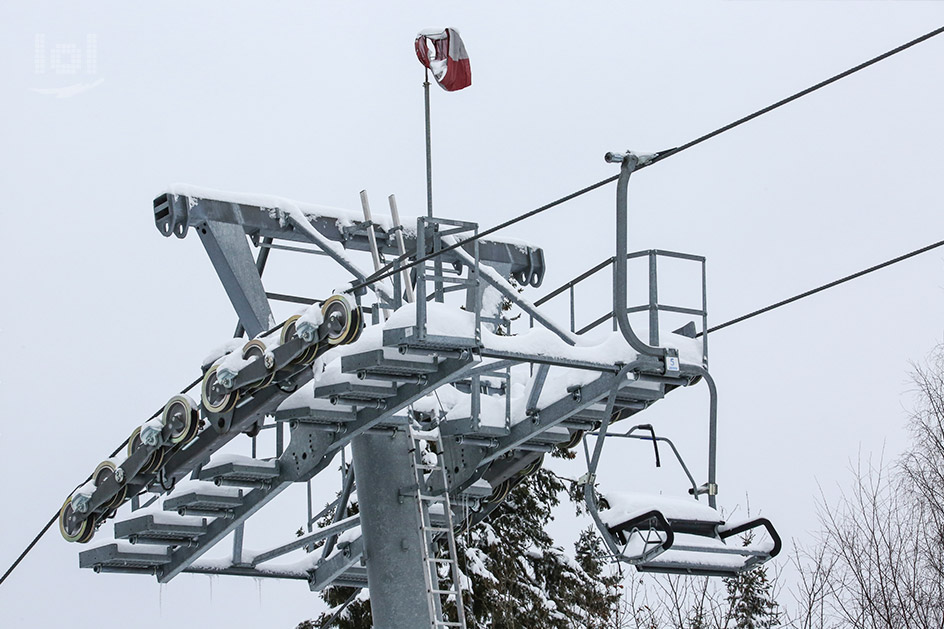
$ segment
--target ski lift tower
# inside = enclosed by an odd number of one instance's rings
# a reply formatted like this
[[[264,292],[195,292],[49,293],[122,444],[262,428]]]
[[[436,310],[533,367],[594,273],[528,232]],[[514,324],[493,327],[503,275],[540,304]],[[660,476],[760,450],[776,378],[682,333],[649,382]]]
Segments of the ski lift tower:
[[[692,574],[736,574],[776,555],[781,544],[770,522],[726,523],[716,509],[716,388],[708,371],[703,257],[661,250],[627,251],[627,190],[630,174],[643,158],[629,153],[607,155],[622,168],[617,195],[616,250],[612,258],[533,302],[514,285],[534,290],[542,285],[546,265],[541,248],[478,236],[478,224],[428,216],[402,226],[392,196],[390,217],[372,217],[363,194],[363,215],[278,199],[176,186],[153,201],[155,223],[164,236],[198,235],[239,318],[236,338],[204,361],[198,382],[170,399],[162,412],[133,428],[126,447],[96,467],[91,479],[65,499],[59,525],[65,539],[86,544],[112,518],[111,536],[79,553],[80,566],[100,572],[151,574],[164,584],[183,572],[306,580],[313,591],[334,585],[368,588],[375,626],[393,629],[465,627],[463,587],[454,534],[485,519],[515,485],[539,468],[547,451],[576,447],[588,432],[597,435],[584,486],[588,505],[614,559],[648,570]],[[682,462],[691,484],[690,495],[675,500],[598,491],[596,473],[602,446],[613,425],[641,412],[673,390],[706,382],[712,399],[707,417],[708,465],[702,484]],[[308,485],[307,531],[259,554],[243,550],[244,523],[294,482]],[[339,291],[272,293],[264,288],[263,273],[271,256],[320,256],[350,273],[351,284]],[[701,308],[678,308],[659,302],[658,263],[668,257],[702,267]],[[589,325],[576,325],[573,290],[594,275],[610,271],[614,279],[612,305]],[[311,508],[311,485],[326,482],[324,471],[340,457],[344,474],[336,499],[319,514]],[[648,301],[628,304],[626,260],[641,259],[649,266]],[[645,423],[616,436],[645,440],[675,446]],[[234,542],[229,561],[207,561],[201,556],[229,536]],[[502,308],[510,303],[526,314],[531,326],[514,330]],[[613,331],[602,345],[591,345],[584,334],[612,321]],[[301,312],[280,322],[272,315],[275,301],[296,304]],[[760,531],[759,541],[746,548],[725,541],[751,528]],[[552,306],[569,295],[570,326],[557,323]],[[261,430],[275,432],[275,452],[262,452],[255,443]],[[694,319],[674,332],[664,329],[669,314]],[[629,320],[643,312],[649,330],[640,337]],[[390,276],[370,284],[364,261]],[[232,453],[238,443],[251,443],[250,456]],[[349,502],[356,491],[358,512],[352,515]]]

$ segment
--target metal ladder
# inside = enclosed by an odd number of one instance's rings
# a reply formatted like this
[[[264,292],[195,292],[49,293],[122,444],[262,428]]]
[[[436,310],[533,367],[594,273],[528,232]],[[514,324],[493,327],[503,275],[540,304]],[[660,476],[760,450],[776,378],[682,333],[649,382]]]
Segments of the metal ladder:
[[[455,627],[466,629],[460,575],[446,473],[442,463],[441,454],[437,454],[437,461],[433,464],[426,463],[423,458],[422,442],[426,441],[435,445],[436,452],[443,453],[441,437],[438,428],[428,432],[416,431],[411,426],[410,433],[412,444],[412,461],[417,490],[420,530],[420,543],[424,566],[424,574],[428,596],[430,628]],[[441,597],[452,595],[456,601],[457,621],[450,621],[445,618]],[[443,491],[435,495],[429,492],[426,473],[440,475]],[[438,568],[443,565],[449,565],[452,584],[447,590],[440,587]],[[439,504],[442,509],[444,525],[433,525],[429,508]],[[442,534],[447,541],[448,556],[444,558],[436,557],[437,540]]]

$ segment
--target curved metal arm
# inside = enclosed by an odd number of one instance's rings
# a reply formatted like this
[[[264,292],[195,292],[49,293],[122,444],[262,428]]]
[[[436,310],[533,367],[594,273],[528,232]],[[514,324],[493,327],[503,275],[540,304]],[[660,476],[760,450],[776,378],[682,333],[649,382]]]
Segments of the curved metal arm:
[[[759,518],[745,522],[729,528],[724,527],[719,530],[719,536],[723,541],[728,538],[762,526],[765,528],[774,545],[768,554],[771,558],[777,556],[782,548],[782,540],[770,521],[766,518]]]
[[[630,371],[634,371],[647,364],[650,361],[636,360],[622,366],[615,378],[613,387],[609,394],[603,420],[598,430],[600,436],[595,445],[592,457],[588,463],[588,474],[592,484],[592,479],[595,475],[602,451],[603,442],[612,417],[616,399],[619,389],[623,381]]]
[[[709,387],[709,436],[708,471],[708,485],[709,489],[708,500],[710,506],[716,509],[716,498],[715,494],[717,490],[716,467],[717,445],[717,390],[716,385],[708,370],[703,367],[686,363],[680,366],[680,374],[693,374],[701,376]]]
[[[588,460],[588,471],[584,488],[584,500],[591,516],[598,528],[601,532],[607,528],[600,518],[594,493],[595,474],[601,456],[603,443],[613,412],[618,391],[622,382],[630,371],[634,371],[650,361],[636,360],[624,365],[617,374],[614,380],[614,385],[609,394],[603,420],[599,429],[599,436],[594,447],[593,455]],[[603,539],[611,553],[619,556],[620,552],[608,535],[604,535]]]
[[[630,176],[639,163],[639,158],[631,152],[621,155],[607,154],[606,161],[615,161],[621,158],[621,169],[618,181],[617,192],[616,256],[614,270],[614,314],[622,334],[631,347],[640,354],[662,358],[666,355],[665,349],[650,346],[642,341],[633,330],[627,314],[627,265],[628,243],[627,192]]]

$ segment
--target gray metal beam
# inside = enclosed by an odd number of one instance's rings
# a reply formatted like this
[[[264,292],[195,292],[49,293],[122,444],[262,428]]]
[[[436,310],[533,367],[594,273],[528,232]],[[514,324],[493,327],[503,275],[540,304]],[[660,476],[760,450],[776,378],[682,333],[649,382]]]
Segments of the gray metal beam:
[[[242,566],[232,566],[224,568],[218,568],[200,565],[187,567],[183,572],[185,573],[211,575],[240,576],[258,578],[269,578],[284,579],[307,580],[308,574],[281,570],[263,570]]]
[[[256,268],[261,280],[268,258],[268,256],[270,251],[271,239],[269,238],[264,239],[256,259]],[[238,322],[234,333],[234,337],[241,337],[246,332],[241,322]],[[267,292],[265,297],[268,299],[272,296]]]
[[[512,427],[511,435],[499,439],[499,444],[479,465],[493,461],[507,452],[528,441],[536,435],[553,427],[580,411],[594,404],[609,394],[615,384],[617,375],[612,374],[603,374],[597,379],[575,391],[572,395],[567,396],[541,409],[531,420],[521,421]]]
[[[573,369],[578,369],[609,373],[617,373],[620,367],[610,364],[553,357],[535,354],[482,348],[479,355],[485,358],[492,358],[520,363],[531,363],[542,365],[556,366]]]
[[[255,261],[244,231],[239,225],[215,221],[207,221],[196,228],[209,257],[243,326],[251,338],[272,327],[275,323]]]
[[[553,321],[548,318],[530,302],[513,289],[506,279],[493,269],[486,265],[480,265],[478,276],[483,280],[498,290],[508,299],[541,324],[560,338],[569,345],[577,345],[576,340],[572,334],[566,330],[557,326]],[[475,267],[474,258],[461,249],[455,249],[456,257],[471,268]]]
[[[354,470],[353,465],[350,465],[344,474],[344,479],[341,492],[337,499],[335,513],[333,519],[334,524],[344,521],[347,516],[347,512],[350,496],[355,484]],[[322,558],[327,558],[333,550],[337,539],[337,534],[331,534],[324,544]]]
[[[207,220],[240,224],[246,234],[254,238],[269,238],[306,242],[311,240],[287,225],[269,208],[219,199],[191,197],[187,195],[168,193],[155,200],[155,211],[166,203],[179,223],[170,232],[162,227],[162,220],[155,216],[158,228],[166,237],[175,232],[180,238],[184,236],[188,228]],[[544,255],[540,248],[505,242],[491,238],[478,240],[480,260],[495,265],[508,265],[511,271],[523,284],[540,285],[545,271]],[[307,213],[308,222],[327,240],[341,243],[346,250],[370,251],[366,225],[340,226],[336,215]],[[400,254],[395,231],[388,231],[378,225],[372,225],[379,250],[385,255],[395,257]],[[414,230],[403,230],[404,248],[410,252],[417,250]],[[441,257],[447,265],[458,259],[451,251]],[[470,255],[474,252],[472,243],[462,247]]]
[[[528,400],[526,406],[526,412],[530,412],[532,409],[536,409],[549,370],[550,366],[546,364],[541,364],[538,369],[532,381],[532,387],[529,393]]]
[[[359,516],[351,516],[351,517],[340,520],[324,528],[319,529],[310,534],[298,538],[288,543],[273,549],[258,554],[251,558],[249,562],[253,567],[260,564],[288,553],[332,536],[354,527],[360,523]]]
[[[364,555],[364,542],[362,536],[357,538],[340,548],[336,553],[326,560],[320,563],[310,571],[309,586],[312,591],[322,590],[330,585],[350,568],[360,561]]]

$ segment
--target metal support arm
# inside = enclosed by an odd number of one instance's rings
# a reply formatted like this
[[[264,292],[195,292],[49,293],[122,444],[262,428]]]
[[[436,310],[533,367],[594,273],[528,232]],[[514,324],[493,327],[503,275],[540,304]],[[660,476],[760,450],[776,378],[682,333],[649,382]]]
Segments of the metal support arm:
[[[243,229],[237,225],[215,221],[207,221],[197,229],[209,257],[239,318],[240,323],[247,331],[250,339],[274,325],[274,321],[256,263],[253,257]]]
[[[606,527],[597,513],[594,486],[596,472],[602,452],[602,447],[612,416],[617,396],[621,383],[631,371],[639,368],[641,361],[637,360],[623,366],[615,378],[607,400],[606,410],[599,431],[599,436],[596,442],[593,453],[588,462],[588,471],[584,488],[584,497],[589,511],[597,526],[602,532]],[[613,555],[619,555],[619,550],[613,547],[607,535],[602,537]]]
[[[607,161],[621,161],[621,169],[617,187],[616,257],[614,265],[614,312],[620,331],[630,346],[640,354],[662,358],[667,354],[665,349],[650,346],[639,339],[633,330],[627,314],[627,284],[628,224],[627,209],[628,187],[630,176],[639,163],[639,158],[631,152],[621,155],[607,154]]]
[[[701,376],[707,384],[709,391],[709,436],[708,471],[708,501],[711,508],[716,508],[717,479],[716,475],[717,461],[717,388],[714,380],[706,368],[696,365],[684,364],[679,368],[682,374],[690,374]]]

